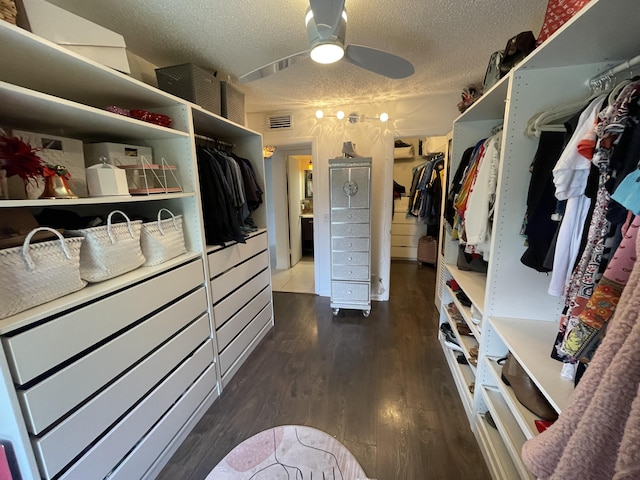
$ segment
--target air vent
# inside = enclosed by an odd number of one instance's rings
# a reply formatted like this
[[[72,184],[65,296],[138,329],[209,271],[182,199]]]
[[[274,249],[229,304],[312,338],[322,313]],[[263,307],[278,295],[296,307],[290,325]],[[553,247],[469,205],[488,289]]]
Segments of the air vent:
[[[267,116],[267,128],[271,130],[285,130],[292,129],[292,117],[291,113],[280,113],[278,114],[271,114]]]

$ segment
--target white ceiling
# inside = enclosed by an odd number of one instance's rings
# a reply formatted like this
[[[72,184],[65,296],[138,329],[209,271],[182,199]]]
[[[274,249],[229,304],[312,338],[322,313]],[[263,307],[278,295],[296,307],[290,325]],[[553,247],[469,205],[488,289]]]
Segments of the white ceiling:
[[[378,48],[406,58],[415,66],[415,74],[407,79],[391,80],[342,61],[332,65],[317,65],[310,61],[297,64],[273,76],[237,87],[245,93],[246,112],[264,112],[299,106],[324,106],[385,101],[434,94],[459,93],[468,84],[481,82],[491,53],[503,48],[510,37],[522,31],[531,30],[537,35],[543,22],[547,0],[345,0],[349,19],[345,42]],[[52,3],[123,35],[129,50],[159,67],[185,63],[194,63],[206,69],[218,71],[218,77],[232,80],[267,63],[307,49],[304,17],[309,0],[48,0]]]

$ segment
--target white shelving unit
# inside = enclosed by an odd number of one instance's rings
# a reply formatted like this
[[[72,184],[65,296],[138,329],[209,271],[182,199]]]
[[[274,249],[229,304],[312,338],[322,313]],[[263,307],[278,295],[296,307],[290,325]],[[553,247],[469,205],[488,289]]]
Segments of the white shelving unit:
[[[234,145],[234,152],[251,162],[261,185],[265,185],[261,135],[182,100],[87,59],[0,20],[0,105],[0,125],[91,142],[112,142],[150,146],[156,156],[177,167],[182,192],[151,195],[47,200],[1,200],[0,208],[24,208],[36,213],[53,208],[73,211],[81,215],[103,215],[114,209],[154,219],[160,207],[182,215],[187,253],[155,267],[144,267],[0,320],[0,442],[10,442],[22,479],[153,479],[273,324],[269,268],[261,268],[260,298],[252,301],[233,324],[233,342],[229,340],[230,330],[219,332],[213,300],[220,297],[212,276],[226,261],[225,255],[210,255],[221,247],[206,245],[194,135],[205,135]],[[147,110],[171,116],[171,129],[104,111],[109,105]],[[266,250],[266,208],[264,204],[251,214],[259,229],[254,236]],[[236,265],[251,265],[256,252],[242,252],[233,242],[223,247],[225,252],[236,251]],[[256,272],[238,267],[233,274],[237,290],[254,281]],[[219,356],[220,341],[234,346]],[[220,363],[228,365],[222,375]]]
[[[492,230],[491,254],[486,275],[460,271],[456,266],[458,243],[445,233],[436,296],[441,299],[440,322],[448,321],[444,306],[455,299],[444,283],[453,277],[482,315],[481,325],[473,332],[480,344],[480,351],[470,423],[493,477],[497,479],[531,478],[519,457],[523,442],[536,435],[535,416],[520,404],[511,389],[501,381],[501,367],[496,361],[511,352],[557,411],[562,412],[568,405],[574,384],[560,377],[561,364],[550,358],[562,307],[562,300],[547,295],[549,277],[526,267],[519,260],[526,248],[519,232],[526,209],[526,195],[530,178],[528,168],[537,148],[537,140],[524,136],[525,126],[532,116],[551,107],[590,97],[589,80],[611,67],[640,54],[640,33],[630,12],[638,8],[634,0],[592,0],[565,25],[487,92],[463,114],[454,121],[450,173],[455,172],[465,150],[490,135],[494,126],[503,125],[500,165]],[[449,361],[456,385],[469,381],[460,368]],[[490,411],[498,429],[489,426],[484,417]],[[461,391],[462,404],[468,407],[468,396]],[[443,342],[447,359],[454,358]],[[471,312],[461,309],[465,320]]]

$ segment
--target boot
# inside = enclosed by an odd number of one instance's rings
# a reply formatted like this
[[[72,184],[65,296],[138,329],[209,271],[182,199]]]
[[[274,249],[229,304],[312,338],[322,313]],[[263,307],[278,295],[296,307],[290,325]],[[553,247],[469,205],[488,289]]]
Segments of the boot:
[[[348,141],[343,143],[343,147],[342,152],[343,153],[345,157],[351,158],[356,157],[360,157],[355,150],[355,145],[350,141]]]

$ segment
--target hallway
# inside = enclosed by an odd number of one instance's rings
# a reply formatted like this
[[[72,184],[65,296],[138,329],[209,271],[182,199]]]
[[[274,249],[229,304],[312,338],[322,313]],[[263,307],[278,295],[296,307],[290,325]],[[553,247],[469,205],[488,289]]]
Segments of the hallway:
[[[299,262],[291,268],[284,270],[272,269],[272,288],[274,292],[304,293],[315,294],[314,261],[313,256],[303,256]]]
[[[334,436],[352,451],[370,478],[381,480],[469,479],[482,480],[490,478],[479,449],[472,433],[437,338],[436,310],[433,304],[435,269],[412,262],[391,262],[391,301],[373,303],[370,317],[365,319],[359,311],[341,311],[337,317],[332,316],[328,297],[274,292],[275,328],[257,348],[175,454],[158,479],[202,480],[226,453],[243,440],[272,426],[288,424],[302,424],[320,429]]]

